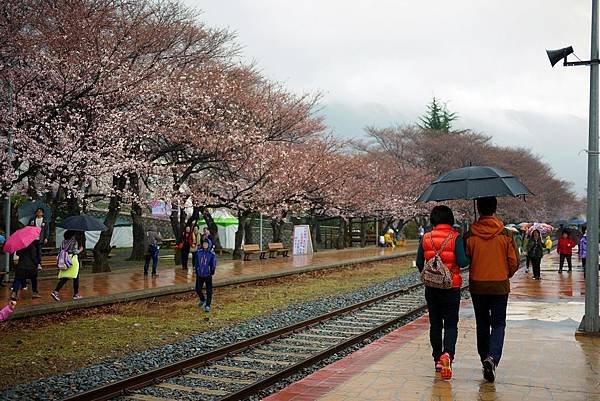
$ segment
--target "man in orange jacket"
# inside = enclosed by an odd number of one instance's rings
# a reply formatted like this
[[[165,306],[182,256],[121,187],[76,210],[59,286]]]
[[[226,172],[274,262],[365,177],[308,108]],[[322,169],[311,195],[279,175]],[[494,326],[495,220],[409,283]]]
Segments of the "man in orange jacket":
[[[477,207],[480,217],[471,227],[465,238],[466,254],[471,259],[469,285],[476,319],[477,333],[477,347],[482,363],[484,379],[493,383],[495,379],[495,370],[501,358],[505,333],[507,304],[510,287],[509,280],[519,268],[519,253],[512,232],[504,228],[503,222],[496,217],[497,201],[495,197],[477,199]]]

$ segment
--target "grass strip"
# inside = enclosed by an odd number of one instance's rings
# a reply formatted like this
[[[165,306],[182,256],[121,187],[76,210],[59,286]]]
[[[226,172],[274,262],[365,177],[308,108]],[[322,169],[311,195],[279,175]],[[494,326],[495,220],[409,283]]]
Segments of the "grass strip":
[[[293,304],[347,292],[391,279],[410,272],[410,257],[389,261],[385,261],[304,274],[216,289],[213,296],[213,308],[210,314],[204,313],[197,305],[197,298],[191,294],[166,297],[100,307],[82,311],[5,322],[0,333],[0,340],[4,349],[4,357],[0,359],[0,370],[11,374],[0,375],[0,389],[48,376],[70,371],[116,357],[179,341],[196,334],[230,325],[257,316],[261,316]]]

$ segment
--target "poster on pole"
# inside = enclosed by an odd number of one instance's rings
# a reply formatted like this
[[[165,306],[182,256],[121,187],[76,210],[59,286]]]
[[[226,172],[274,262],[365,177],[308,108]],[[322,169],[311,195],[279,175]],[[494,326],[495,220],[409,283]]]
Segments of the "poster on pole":
[[[311,234],[309,225],[294,225],[293,242],[293,255],[299,255],[312,254],[313,252]]]

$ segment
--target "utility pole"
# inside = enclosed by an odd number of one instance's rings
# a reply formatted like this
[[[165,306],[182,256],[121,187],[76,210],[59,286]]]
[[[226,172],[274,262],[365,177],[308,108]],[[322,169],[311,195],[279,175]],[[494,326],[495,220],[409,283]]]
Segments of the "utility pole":
[[[588,161],[587,202],[587,232],[588,244],[586,270],[585,315],[578,330],[585,333],[600,333],[598,279],[599,225],[599,204],[598,200],[599,190],[599,164],[598,160],[599,140],[599,127],[598,90],[599,66],[597,62],[592,62],[590,66],[590,92],[589,115],[589,138]],[[598,60],[599,53],[598,36],[598,0],[592,0],[591,54],[591,60]]]

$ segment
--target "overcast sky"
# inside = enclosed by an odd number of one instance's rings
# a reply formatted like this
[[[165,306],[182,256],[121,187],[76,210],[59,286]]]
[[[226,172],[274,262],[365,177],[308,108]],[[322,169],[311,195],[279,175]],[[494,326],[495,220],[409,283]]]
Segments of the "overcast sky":
[[[245,58],[256,63],[267,77],[284,82],[293,91],[319,91],[323,93],[324,114],[330,127],[340,136],[361,136],[366,125],[383,126],[396,123],[415,123],[433,95],[447,102],[449,109],[459,114],[458,128],[469,128],[492,136],[496,144],[528,147],[552,166],[557,176],[573,182],[578,193],[585,192],[587,157],[581,150],[587,148],[587,125],[589,74],[587,67],[550,67],[545,51],[572,45],[580,59],[589,59],[591,0],[505,0],[501,1],[463,0],[379,0],[375,1],[309,0],[185,0],[187,4],[202,11],[201,19],[210,26],[227,27],[236,32]]]

